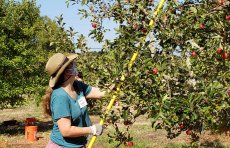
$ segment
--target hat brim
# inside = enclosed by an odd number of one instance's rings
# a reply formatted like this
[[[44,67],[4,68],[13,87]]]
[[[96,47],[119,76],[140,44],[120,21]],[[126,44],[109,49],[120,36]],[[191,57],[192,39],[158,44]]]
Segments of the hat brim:
[[[60,76],[65,69],[71,62],[77,58],[77,54],[72,54],[68,56],[67,57],[68,61],[63,65],[62,66],[55,76],[56,77],[52,77],[52,75],[49,82],[49,84],[50,87],[54,87],[58,80]]]

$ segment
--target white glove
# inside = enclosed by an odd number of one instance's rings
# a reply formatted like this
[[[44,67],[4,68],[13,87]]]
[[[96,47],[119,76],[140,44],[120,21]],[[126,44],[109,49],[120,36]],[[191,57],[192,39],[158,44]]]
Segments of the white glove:
[[[102,124],[101,126],[100,124],[96,124],[91,126],[90,125],[90,130],[92,135],[94,135],[98,136],[102,134],[103,130]]]

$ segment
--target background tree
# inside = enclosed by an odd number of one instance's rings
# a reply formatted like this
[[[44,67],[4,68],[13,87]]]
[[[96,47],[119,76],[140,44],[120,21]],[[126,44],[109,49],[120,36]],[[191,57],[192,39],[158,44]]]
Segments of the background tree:
[[[4,0],[0,0],[0,28],[1,32],[0,37],[0,71],[1,75],[0,84],[0,107],[3,108],[16,105],[18,104],[22,104],[24,99],[31,95],[34,97],[37,97],[37,101],[39,101],[41,96],[44,92],[44,88],[48,83],[48,79],[44,71],[44,67],[48,57],[51,54],[58,51],[63,52],[73,52],[74,47],[68,34],[63,28],[64,25],[62,21],[61,16],[58,20],[59,22],[52,21],[47,17],[41,17],[39,9],[34,1],[22,1],[21,3],[17,2],[10,1]],[[28,97],[30,99],[33,97]]]

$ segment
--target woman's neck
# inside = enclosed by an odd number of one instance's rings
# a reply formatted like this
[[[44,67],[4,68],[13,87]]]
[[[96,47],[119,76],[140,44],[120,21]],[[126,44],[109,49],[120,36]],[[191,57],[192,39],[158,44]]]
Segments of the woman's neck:
[[[62,87],[66,90],[70,91],[74,91],[73,82],[75,81],[71,79],[73,78],[69,78],[68,80],[64,82],[61,86]]]
[[[69,94],[69,97],[70,95],[72,99],[75,100],[76,99],[76,95],[77,95],[75,90],[74,89],[73,84],[71,83],[66,83],[65,85],[65,83],[61,86],[65,91],[65,92]]]

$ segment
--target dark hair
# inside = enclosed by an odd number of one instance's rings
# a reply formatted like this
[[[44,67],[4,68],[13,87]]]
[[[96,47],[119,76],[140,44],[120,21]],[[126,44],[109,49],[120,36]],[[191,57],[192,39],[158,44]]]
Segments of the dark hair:
[[[50,103],[51,95],[53,91],[54,90],[50,87],[48,88],[47,88],[44,96],[43,97],[43,105],[44,113],[50,116],[53,114],[51,114]]]
[[[59,88],[64,81],[64,73],[62,73],[59,78],[57,82],[53,88],[49,87],[47,88],[44,96],[43,97],[43,105],[44,113],[50,116],[52,116],[50,105],[51,96],[54,89],[55,89]]]
[[[78,71],[78,77],[82,79],[83,79],[83,75],[82,71]]]

